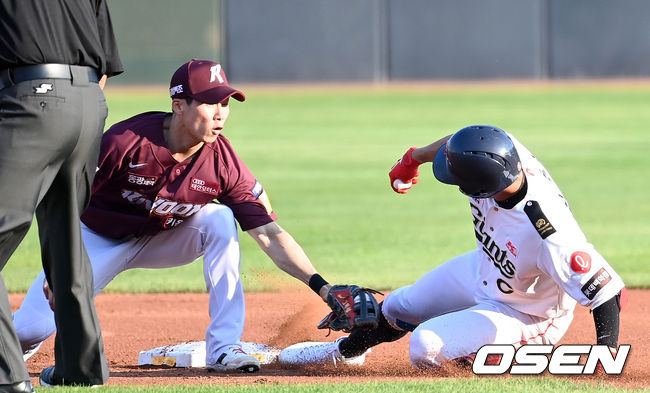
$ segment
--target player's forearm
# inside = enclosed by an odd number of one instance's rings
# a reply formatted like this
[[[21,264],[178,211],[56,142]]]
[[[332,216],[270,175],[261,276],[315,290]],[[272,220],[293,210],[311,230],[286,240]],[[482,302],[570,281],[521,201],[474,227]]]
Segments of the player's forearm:
[[[278,267],[285,272],[308,285],[310,277],[317,272],[300,246],[292,239],[290,240],[284,239],[276,242],[272,241],[270,247],[264,250]]]
[[[412,156],[413,158],[421,163],[428,162],[432,162],[437,152],[447,141],[452,135],[449,135],[441,139],[426,146],[417,149],[413,151]]]
[[[248,231],[257,242],[263,250],[281,270],[294,277],[306,284],[309,284],[310,277],[317,272],[304,251],[291,235],[274,223],[270,223],[274,225],[265,226]]]
[[[601,305],[592,311],[595,325],[598,345],[606,345],[612,348],[616,349],[618,345],[619,328],[620,320],[619,316],[620,312],[619,301],[618,303],[617,295]]]

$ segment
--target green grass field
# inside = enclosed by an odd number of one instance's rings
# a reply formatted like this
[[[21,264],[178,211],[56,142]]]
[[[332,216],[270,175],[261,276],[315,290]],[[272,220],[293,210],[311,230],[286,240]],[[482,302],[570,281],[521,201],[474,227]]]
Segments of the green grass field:
[[[284,384],[265,384],[242,386],[210,386],[192,387],[188,386],[114,387],[102,387],[94,388],[92,392],[129,393],[258,393],[347,393],[351,392],[360,393],[416,393],[425,392],[448,393],[474,393],[497,392],[520,393],[611,393],[620,393],[645,391],[649,390],[616,389],[601,383],[577,383],[566,378],[557,378],[553,377],[535,378],[519,377],[517,378],[489,378],[449,379],[419,382],[364,383],[318,384],[309,385],[303,384],[292,385]],[[88,388],[80,387],[76,388],[52,388],[52,393],[65,392],[87,392]]]
[[[537,85],[455,87],[337,87],[279,90],[269,87],[243,87],[248,101],[231,103],[231,115],[224,132],[269,194],[280,224],[299,241],[319,271],[331,282],[360,284],[380,289],[392,289],[411,282],[445,260],[476,247],[467,200],[455,188],[435,182],[428,165],[421,168],[421,181],[408,195],[398,195],[390,189],[387,172],[409,146],[422,146],[469,124],[492,124],[511,132],[545,164],[565,194],[582,229],[630,287],[650,287],[650,234],[648,193],[650,189],[650,132],[650,85]],[[354,390],[386,392],[405,391],[615,391],[611,388],[583,385],[552,379],[470,380],[358,386]],[[180,268],[155,271],[134,270],[123,273],[106,290],[120,292],[205,291],[201,266],[198,262]],[[242,275],[246,291],[277,291],[298,283],[280,272],[247,234],[242,234]],[[107,125],[146,110],[168,110],[169,104],[165,88],[145,91],[107,89],[110,114]],[[25,292],[40,269],[38,241],[34,226],[3,272],[7,287],[13,292]],[[227,391],[288,391],[288,386],[230,387]],[[302,392],[349,391],[313,386],[298,388]],[[112,392],[141,391],[134,388],[108,388]],[[182,390],[191,392],[208,391],[205,387]],[[156,392],[179,390],[156,387]]]

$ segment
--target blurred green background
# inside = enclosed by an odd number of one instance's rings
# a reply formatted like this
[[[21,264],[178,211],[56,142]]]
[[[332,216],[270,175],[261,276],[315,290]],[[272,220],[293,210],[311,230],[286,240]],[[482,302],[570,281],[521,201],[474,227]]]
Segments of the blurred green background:
[[[290,87],[283,88],[239,86],[247,95],[245,103],[234,102],[224,133],[268,192],[280,223],[303,247],[316,267],[330,282],[359,284],[388,290],[410,283],[443,261],[476,247],[467,200],[455,188],[435,182],[428,165],[421,168],[421,182],[407,195],[398,195],[390,189],[387,172],[410,146],[422,146],[469,124],[492,124],[511,132],[542,161],[560,186],[585,234],[631,287],[650,287],[650,235],[648,195],[650,175],[650,137],[645,126],[650,123],[650,84],[561,84],[551,83],[498,85],[492,84],[433,84],[416,86]],[[129,271],[120,275],[106,290],[134,292],[205,291],[201,262],[174,269]],[[281,290],[301,283],[281,272],[245,232],[240,236],[242,249],[242,277],[246,291]],[[107,125],[146,110],[168,110],[170,102],[165,87],[152,87],[145,90],[107,88],[110,113]],[[41,267],[38,241],[34,226],[3,272],[9,291],[25,292]]]

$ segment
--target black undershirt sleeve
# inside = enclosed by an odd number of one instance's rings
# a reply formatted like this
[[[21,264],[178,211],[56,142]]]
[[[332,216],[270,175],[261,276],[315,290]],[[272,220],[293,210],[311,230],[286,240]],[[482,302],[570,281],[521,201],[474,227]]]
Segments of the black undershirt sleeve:
[[[618,342],[620,318],[619,319],[620,309],[619,301],[620,297],[620,293],[619,293],[598,307],[592,310],[597,336],[597,345],[606,345],[613,348],[617,348]]]

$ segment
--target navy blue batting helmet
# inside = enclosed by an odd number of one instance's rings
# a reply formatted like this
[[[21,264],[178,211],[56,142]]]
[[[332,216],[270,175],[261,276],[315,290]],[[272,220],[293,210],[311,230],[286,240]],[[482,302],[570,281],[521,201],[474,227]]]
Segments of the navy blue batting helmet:
[[[488,198],[509,186],[516,180],[521,170],[520,160],[513,142],[504,131],[496,127],[485,125],[472,125],[464,128],[454,133],[444,146],[437,152],[433,164],[433,171],[436,178],[443,183],[457,185],[464,194],[478,198]]]

